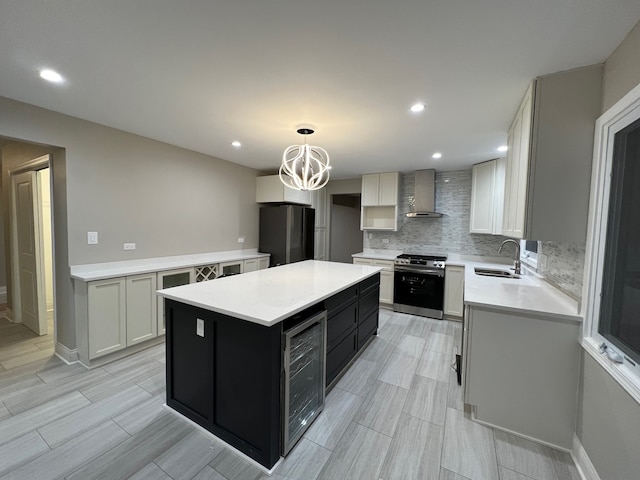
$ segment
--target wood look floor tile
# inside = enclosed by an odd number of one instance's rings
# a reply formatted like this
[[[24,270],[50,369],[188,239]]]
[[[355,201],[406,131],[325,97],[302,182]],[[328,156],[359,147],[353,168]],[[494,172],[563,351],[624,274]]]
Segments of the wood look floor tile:
[[[371,342],[362,353],[359,358],[375,362],[381,365],[385,364],[395,349],[394,345],[385,339],[375,336]]]
[[[32,388],[45,384],[40,378],[33,374],[32,376],[28,376],[7,382],[2,386],[0,386],[0,401],[5,401],[16,396],[27,392]]]
[[[212,468],[207,464],[192,480],[228,480],[224,476]]]
[[[338,388],[360,396],[366,396],[376,380],[376,377],[380,369],[380,364],[359,357],[336,385]]]
[[[215,440],[212,436],[198,430],[195,430],[159,456],[154,461],[162,470],[168,474],[175,480],[189,480],[193,477],[223,451],[224,447],[222,442]]]
[[[407,327],[410,323],[413,317],[411,315],[398,312],[389,312],[389,323],[395,324],[403,327]]]
[[[88,400],[78,392],[74,392],[46,403],[36,408],[5,419],[0,422],[0,430],[3,434],[0,438],[0,444],[5,443],[26,433],[72,413],[90,404]]]
[[[140,470],[136,473],[134,475],[130,476],[128,480],[174,480],[170,476],[154,463],[150,463],[145,467]]]
[[[447,403],[447,395],[448,385],[438,381],[416,375],[403,408],[403,412],[407,414],[425,421],[438,425],[443,426],[445,422]]]
[[[525,475],[506,468],[499,465],[499,480],[535,480],[530,477]]]
[[[451,355],[427,350],[425,350],[416,368],[415,373],[424,377],[431,378],[442,382],[447,383],[449,379],[449,374],[453,360]]]
[[[452,368],[449,374],[449,378],[447,394],[447,405],[448,407],[457,409],[464,412],[464,406],[462,386],[457,384],[457,373]]]
[[[224,449],[209,465],[229,480],[256,480],[261,477],[263,472],[256,466],[248,462],[228,449]]]
[[[401,339],[398,345],[398,350],[405,354],[415,358],[420,358],[422,354],[425,347],[425,339],[418,337],[404,334]]]
[[[41,350],[36,347],[35,351],[30,352],[15,356],[1,362],[0,362],[5,369],[8,370],[21,366],[29,364],[37,361],[47,359],[52,357],[53,353],[53,349]]]
[[[260,480],[274,479],[283,480],[297,480],[301,479],[308,480],[315,480],[330,457],[332,452],[304,438],[299,442],[287,456],[270,477],[263,475]]]
[[[8,473],[5,478],[9,480],[46,480],[61,479],[83,465],[127,439],[128,435],[113,422],[109,421],[86,433],[76,437],[67,443],[38,457],[34,460]],[[116,478],[114,475],[102,478]]]
[[[552,458],[555,470],[559,480],[581,480],[581,477],[571,456],[569,453],[564,452],[550,448],[549,450]]]
[[[120,373],[112,378],[98,384],[80,390],[90,401],[95,402],[112,394],[112,392],[124,389],[147,379],[151,376],[161,371],[165,371],[165,366],[154,360],[142,361],[138,366],[133,366],[127,370]]]
[[[138,385],[146,391],[153,395],[157,395],[165,392],[166,384],[166,372],[163,370],[142,381],[138,382]]]
[[[53,421],[37,430],[50,447],[54,448],[83,432],[88,430],[150,398],[150,394],[137,386],[132,386],[78,410],[57,420]]]
[[[40,455],[50,450],[48,446],[36,431],[32,431],[0,446],[0,476],[6,472],[14,469],[27,461]]]
[[[0,402],[0,421],[10,416],[12,415],[3,402]]]
[[[440,473],[439,480],[474,480],[467,477],[464,477],[444,468],[440,468]]]
[[[441,466],[458,474],[473,479],[498,479],[498,474],[496,456],[492,429],[479,424],[465,417],[464,413],[454,409],[448,408],[445,423],[445,431]]]
[[[37,373],[37,375],[45,384],[58,384],[78,376],[87,376],[88,374],[103,370],[98,368],[97,369],[89,370],[79,363],[68,365],[64,363],[59,364],[56,364]]]
[[[345,391],[338,388],[334,388],[327,397],[323,411],[315,420],[311,426],[304,435],[305,438],[327,449],[333,450],[349,425],[363,401],[362,397]]]
[[[406,330],[405,329],[405,334],[426,339],[429,334],[431,330],[431,322],[428,322],[426,318],[422,317],[413,316]]]
[[[494,433],[498,464],[516,472],[523,474],[538,480],[557,480],[558,478],[555,470],[551,453],[549,448],[540,444],[532,442],[523,438],[497,430]]]
[[[79,480],[125,479],[137,472],[173,445],[190,433],[194,427],[189,426],[186,422],[174,416],[166,416],[161,418],[141,431],[121,442],[68,476],[68,480]]]
[[[431,332],[441,334],[447,334],[449,321],[429,318],[431,322]]]
[[[426,339],[425,349],[435,352],[447,354],[451,354],[453,351],[453,336],[439,333],[435,333],[432,331]]]
[[[17,414],[36,407],[48,401],[80,389],[88,387],[92,385],[97,385],[106,380],[113,377],[100,368],[93,371],[85,371],[86,373],[65,379],[59,385],[58,383],[51,385],[39,383],[31,388],[22,390],[15,395],[10,397],[5,400],[5,404],[12,414]]]
[[[378,380],[407,389],[409,389],[413,380],[413,376],[420,361],[416,358],[405,354],[397,349],[396,349],[388,359],[378,376]]]
[[[378,381],[364,400],[353,421],[368,428],[391,437],[394,433],[406,399],[409,390],[393,385]]]
[[[169,414],[169,410],[164,408],[166,401],[166,397],[161,395],[157,395],[145,401],[112,418],[115,422],[131,435],[135,434],[142,430],[160,418]]]
[[[440,466],[440,458],[443,440],[443,429],[438,426],[404,414],[400,418],[397,428],[384,462],[380,477],[386,480],[411,480],[438,479]]]
[[[392,323],[390,320],[385,326],[378,329],[378,337],[387,341],[395,346],[397,346],[400,342],[403,334],[407,327]]]
[[[322,480],[351,479],[371,479],[378,478],[383,462],[391,443],[391,438],[355,423],[351,423],[320,474],[318,478]]]

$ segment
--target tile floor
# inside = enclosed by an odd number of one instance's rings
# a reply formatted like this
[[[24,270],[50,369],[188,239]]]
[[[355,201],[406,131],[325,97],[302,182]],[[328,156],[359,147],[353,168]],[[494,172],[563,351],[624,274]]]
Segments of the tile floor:
[[[379,334],[329,394],[324,411],[270,478],[282,480],[414,480],[580,480],[578,472],[567,454],[473,423],[464,412],[460,389],[451,368],[454,351],[459,346],[461,324],[381,311]],[[35,336],[22,327],[0,318],[0,479],[163,479],[266,480],[267,476],[213,438],[164,410],[164,347],[160,345],[89,372],[79,365],[67,365],[52,356],[53,340]]]

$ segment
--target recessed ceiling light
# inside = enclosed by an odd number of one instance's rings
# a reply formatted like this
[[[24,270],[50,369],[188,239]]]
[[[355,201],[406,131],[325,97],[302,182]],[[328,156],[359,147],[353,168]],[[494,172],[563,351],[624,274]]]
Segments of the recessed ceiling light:
[[[434,159],[440,159],[442,156],[442,154],[438,152],[437,152],[432,155],[433,160]]]
[[[425,105],[421,103],[416,103],[410,107],[410,110],[413,112],[420,112],[424,110],[425,109]]]
[[[506,152],[508,150],[508,146],[507,145],[503,145],[497,148],[498,153],[499,152]]]
[[[233,146],[237,148],[241,147],[241,142],[237,141],[234,141],[230,144]]]
[[[64,82],[64,78],[57,72],[53,70],[49,69],[42,69],[44,70],[40,70],[39,74],[41,78],[50,82],[56,83],[60,83]]]

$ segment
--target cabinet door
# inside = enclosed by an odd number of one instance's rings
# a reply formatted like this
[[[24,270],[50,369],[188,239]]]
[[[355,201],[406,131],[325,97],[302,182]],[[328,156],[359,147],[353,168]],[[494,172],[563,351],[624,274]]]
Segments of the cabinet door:
[[[265,269],[269,267],[269,257],[260,257],[258,260],[258,268],[261,269]]]
[[[239,274],[243,273],[243,261],[234,261],[232,262],[224,262],[219,264],[219,269],[220,275],[233,274]]]
[[[372,265],[372,260],[364,258],[353,258],[353,264],[364,265]]]
[[[89,358],[93,359],[125,348],[126,344],[126,295],[124,278],[115,278],[88,283],[88,319],[89,341]]]
[[[462,266],[446,266],[445,275],[445,286],[444,309],[444,314],[452,316],[461,317],[463,316],[463,302],[464,282],[465,268]]]
[[[385,206],[395,206],[398,202],[398,188],[399,174],[395,171],[390,173],[384,173],[380,174],[379,187],[379,193],[378,204]]]
[[[494,206],[494,182],[496,167],[496,162],[495,160],[474,165],[472,171],[472,189],[470,211],[470,233],[493,234]]]
[[[148,340],[157,336],[157,303],[155,294],[156,290],[156,273],[152,274],[139,275],[126,278],[126,317],[127,347]]]
[[[393,271],[384,270],[380,272],[380,294],[379,299],[380,303],[392,304],[394,295],[394,275]]]
[[[258,260],[257,258],[255,259],[250,259],[244,260],[243,267],[243,272],[249,272],[258,270]]]
[[[380,174],[369,174],[362,176],[362,183],[361,206],[379,206],[379,190]]]
[[[194,282],[194,268],[186,268],[160,272],[157,273],[157,289],[163,289],[189,284]],[[157,298],[157,317],[158,321],[157,330],[158,336],[166,333],[166,319],[164,307],[164,298],[159,296]]]

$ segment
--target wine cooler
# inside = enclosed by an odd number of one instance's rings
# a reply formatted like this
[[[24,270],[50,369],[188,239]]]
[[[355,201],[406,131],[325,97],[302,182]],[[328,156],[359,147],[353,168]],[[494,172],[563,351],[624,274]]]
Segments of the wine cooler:
[[[325,395],[326,326],[327,314],[323,311],[284,332],[284,368],[282,450],[284,456],[291,450],[323,408]]]

